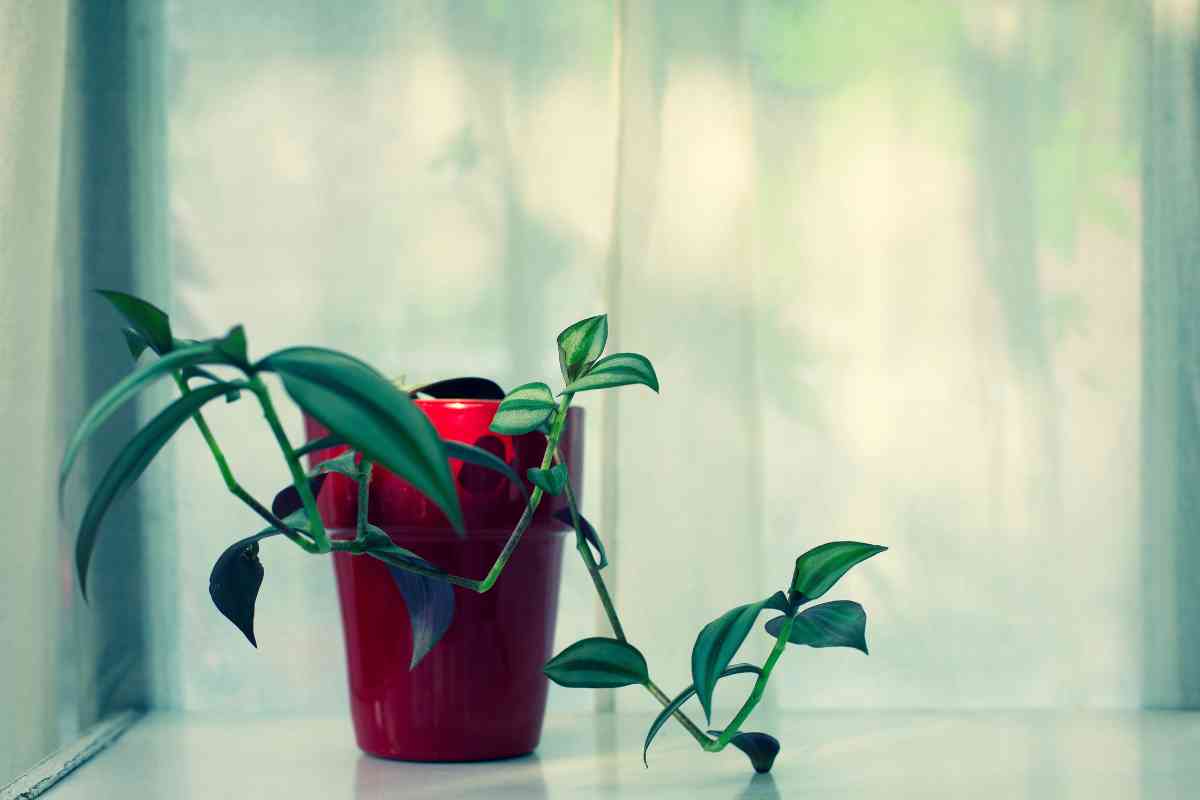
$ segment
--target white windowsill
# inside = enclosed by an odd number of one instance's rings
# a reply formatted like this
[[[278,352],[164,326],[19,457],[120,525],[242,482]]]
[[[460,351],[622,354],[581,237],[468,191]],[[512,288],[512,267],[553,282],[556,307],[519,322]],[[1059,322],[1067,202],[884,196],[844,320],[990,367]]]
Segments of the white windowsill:
[[[666,725],[651,749],[649,770],[642,767],[641,746],[651,714],[556,715],[548,719],[541,747],[535,756],[482,764],[421,764],[385,761],[363,755],[355,748],[348,718],[239,718],[150,713],[116,742],[43,796],[55,800],[79,798],[317,798],[565,798],[607,796],[659,798],[965,798],[1189,798],[1200,784],[1200,712],[977,712],[957,713],[886,712],[820,712],[757,717],[758,727],[778,735],[784,746],[771,776],[754,776],[745,757],[732,748],[717,755],[703,754],[677,726]]]

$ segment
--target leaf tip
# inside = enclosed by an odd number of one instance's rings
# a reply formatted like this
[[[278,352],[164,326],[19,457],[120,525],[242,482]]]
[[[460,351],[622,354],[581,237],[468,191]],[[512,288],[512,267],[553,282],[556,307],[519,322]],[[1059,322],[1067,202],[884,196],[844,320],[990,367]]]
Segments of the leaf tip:
[[[214,565],[209,577],[209,595],[216,609],[237,628],[254,648],[258,648],[254,627],[254,620],[256,600],[263,581],[264,571],[259,555],[259,541],[269,536],[278,535],[278,531],[269,529],[234,543],[223,552]]]
[[[736,734],[729,742],[743,752],[749,759],[755,772],[760,775],[769,773],[775,761],[781,746],[778,740],[769,734],[758,732],[744,732]],[[710,731],[711,735],[720,733]]]
[[[87,592],[87,579],[88,567],[90,559],[90,551],[85,549],[84,542],[77,533],[76,550],[76,573],[81,595],[84,601],[85,605],[89,604]]]

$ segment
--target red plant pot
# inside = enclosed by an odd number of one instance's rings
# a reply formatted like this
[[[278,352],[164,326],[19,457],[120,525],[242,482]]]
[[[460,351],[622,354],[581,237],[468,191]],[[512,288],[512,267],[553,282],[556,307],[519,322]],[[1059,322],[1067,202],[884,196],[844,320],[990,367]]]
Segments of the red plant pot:
[[[455,618],[439,643],[410,671],[412,633],[403,598],[386,565],[371,557],[337,553],[333,555],[343,621],[353,723],[359,748],[378,757],[420,761],[465,761],[504,758],[532,752],[539,741],[549,687],[541,667],[552,655],[565,528],[552,514],[566,505],[562,497],[546,497],[496,585],[483,595],[455,586]],[[376,465],[371,482],[369,520],[387,532],[394,542],[451,573],[478,579],[487,575],[524,508],[524,498],[504,476],[451,460],[467,532],[459,539],[438,508],[404,480]],[[538,432],[512,438],[488,431],[499,402],[480,400],[416,400],[441,437],[485,448],[504,459],[521,475],[540,464],[546,439]],[[333,538],[353,538],[357,507],[356,485],[344,475],[330,474],[317,501],[321,515]],[[571,409],[560,445],[578,494],[582,455],[582,410]],[[310,440],[329,432],[313,419],[304,420]],[[313,453],[313,464],[346,450],[341,447]]]

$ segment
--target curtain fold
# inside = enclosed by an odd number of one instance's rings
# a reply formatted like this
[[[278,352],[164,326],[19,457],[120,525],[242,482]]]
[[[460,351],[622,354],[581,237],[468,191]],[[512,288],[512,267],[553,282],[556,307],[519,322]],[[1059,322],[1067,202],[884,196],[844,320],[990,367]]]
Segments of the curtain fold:
[[[56,360],[58,285],[57,235],[60,216],[62,126],[70,20],[66,4],[7,2],[0,6],[0,169],[0,433],[9,465],[0,484],[0,502],[5,510],[7,544],[0,565],[0,637],[5,651],[0,705],[5,711],[0,726],[0,786],[60,744],[59,713],[67,710],[60,694],[58,655],[63,623],[58,526],[53,497],[57,459],[57,381],[61,377]]]
[[[172,610],[167,593],[147,603],[148,588],[172,568],[173,557],[147,560],[145,530],[156,530],[143,498],[170,480],[169,471],[156,467],[110,511],[91,569],[88,604],[84,605],[75,581],[74,528],[93,488],[114,456],[139,427],[138,408],[122,409],[88,444],[67,487],[61,512],[56,499],[58,466],[66,440],[90,403],[131,368],[116,314],[91,293],[100,287],[150,292],[168,273],[141,251],[156,240],[145,209],[149,136],[162,134],[146,125],[147,102],[141,91],[153,67],[145,58],[162,39],[146,35],[158,2],[133,0],[127,3],[5,2],[0,6],[0,314],[0,430],[9,459],[0,490],[10,542],[0,570],[0,638],[4,645],[0,732],[0,784],[114,710],[146,706],[153,676],[171,673],[169,657],[148,668],[146,639],[155,610]]]
[[[1146,91],[1142,164],[1144,203],[1142,328],[1143,386],[1141,475],[1143,548],[1143,692],[1147,706],[1200,708],[1200,575],[1194,567],[1200,558],[1200,384],[1200,327],[1196,321],[1200,300],[1200,236],[1196,233],[1200,212],[1200,131],[1198,105],[1196,15],[1182,15],[1180,6],[1160,2],[1144,18]]]
[[[569,322],[604,309],[613,317],[613,347],[646,353],[658,368],[664,392],[580,398],[589,411],[585,511],[614,543],[616,602],[664,688],[686,685],[695,631],[727,608],[764,597],[787,581],[797,554],[830,538],[877,541],[893,548],[848,577],[837,592],[867,606],[872,654],[795,648],[772,683],[774,707],[1129,707],[1194,703],[1189,483],[1194,405],[1179,368],[1191,357],[1187,223],[1195,207],[1194,6],[1187,3],[917,2],[732,2],[587,3],[358,3],[334,13],[320,2],[168,2],[158,27],[167,76],[146,95],[162,106],[160,147],[163,245],[156,289],[184,335],[211,335],[244,321],[254,354],[299,341],[341,347],[410,380],[480,372],[511,384],[557,374],[552,337]],[[208,603],[204,585],[213,559],[256,520],[229,502],[199,438],[189,432],[174,446],[139,519],[175,522],[174,544],[150,557],[149,607],[175,609],[152,620],[147,634],[167,659],[148,668],[157,703],[188,708],[331,709],[343,707],[337,612],[329,566],[270,544],[258,617],[260,650],[252,654]],[[267,497],[288,478],[250,414],[236,403],[212,419],[243,485]],[[585,573],[568,558],[559,642],[601,631]],[[555,708],[590,706],[588,693],[554,691]],[[759,657],[770,642],[755,632],[742,655]],[[649,707],[626,692],[617,707]]]

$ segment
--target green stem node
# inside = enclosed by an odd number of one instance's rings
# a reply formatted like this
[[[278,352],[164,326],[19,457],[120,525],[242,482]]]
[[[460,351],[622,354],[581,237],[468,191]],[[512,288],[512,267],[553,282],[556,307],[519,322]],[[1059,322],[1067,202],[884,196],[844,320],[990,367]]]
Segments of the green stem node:
[[[755,683],[750,694],[737,714],[716,740],[704,746],[707,751],[718,752],[723,749],[739,731],[740,726],[744,723],[761,699],[772,671],[787,645],[794,619],[789,617],[785,621],[776,638],[776,642],[763,666],[762,671]]]

